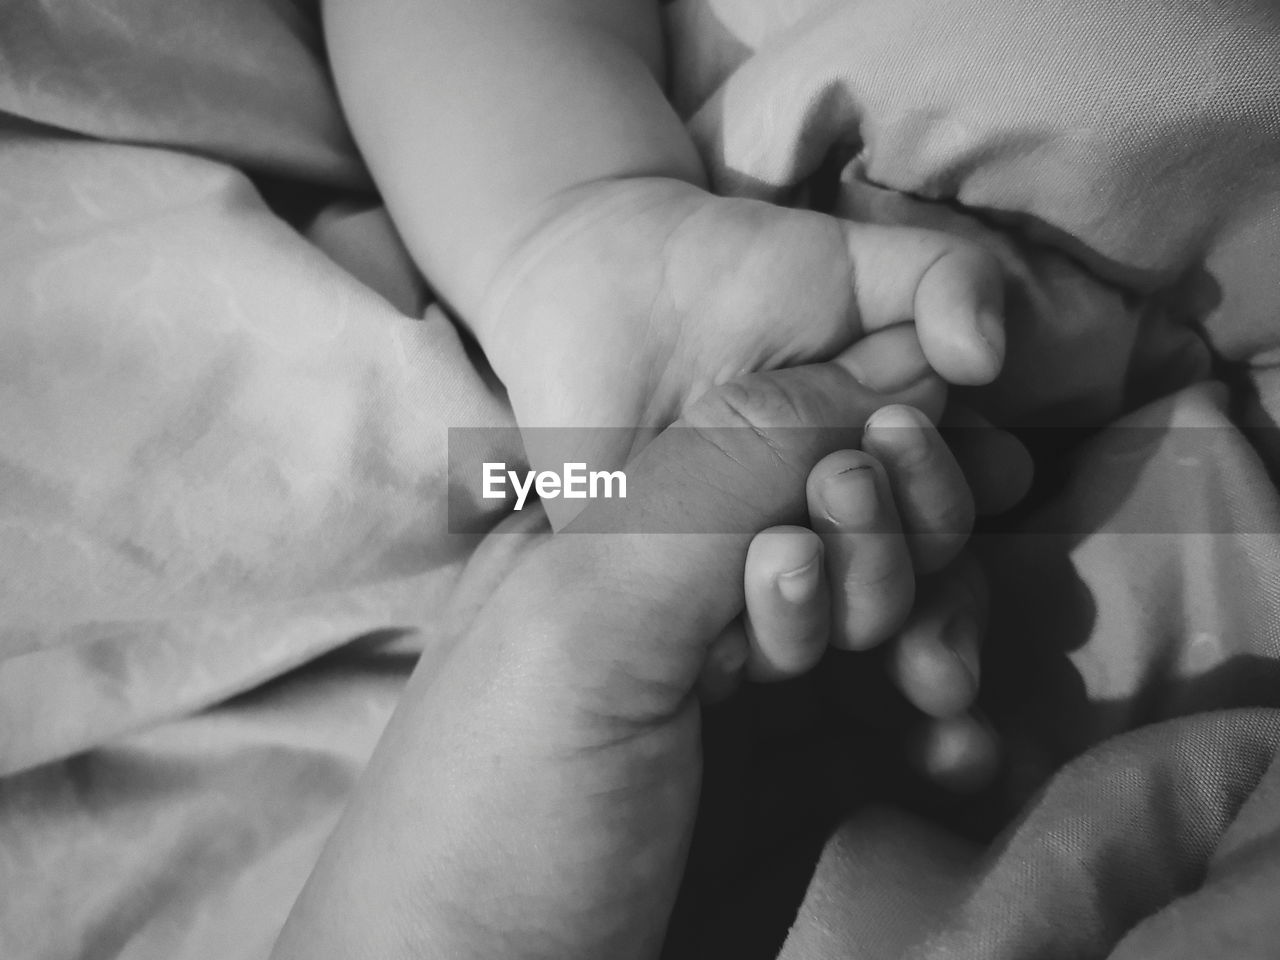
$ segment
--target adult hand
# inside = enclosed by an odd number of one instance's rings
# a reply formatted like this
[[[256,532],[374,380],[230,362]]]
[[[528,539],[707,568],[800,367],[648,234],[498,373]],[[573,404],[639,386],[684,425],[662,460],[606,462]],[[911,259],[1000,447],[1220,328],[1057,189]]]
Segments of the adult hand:
[[[813,465],[832,452],[857,446],[869,414],[890,402],[908,403],[936,415],[944,388],[923,362],[909,328],[897,328],[860,343],[831,363],[747,377],[712,392],[630,464],[627,500],[597,502],[578,518],[575,534],[553,538],[528,555],[492,595],[446,662],[415,679],[278,943],[276,957],[500,957],[654,957],[661,945],[693,830],[702,770],[697,685],[713,642],[743,606],[742,571],[752,532],[806,516],[805,482]],[[860,383],[871,351],[887,349],[913,357],[919,373],[905,389],[887,398]]]

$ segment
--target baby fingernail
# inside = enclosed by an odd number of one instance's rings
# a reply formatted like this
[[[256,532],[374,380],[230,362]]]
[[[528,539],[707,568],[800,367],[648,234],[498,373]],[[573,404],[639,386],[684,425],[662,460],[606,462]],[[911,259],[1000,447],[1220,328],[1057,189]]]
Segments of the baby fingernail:
[[[815,597],[818,591],[820,575],[820,556],[814,556],[808,563],[801,567],[778,576],[777,585],[779,592],[785,600],[794,605],[800,605],[806,603]]]
[[[864,436],[871,435],[875,441],[888,443],[895,448],[911,449],[919,442],[922,436],[920,423],[910,408],[901,406],[892,406],[876,411],[864,426]]]
[[[826,479],[822,484],[820,496],[827,518],[840,525],[865,526],[873,522],[878,514],[877,492],[874,473],[870,466],[861,465],[848,468]]]

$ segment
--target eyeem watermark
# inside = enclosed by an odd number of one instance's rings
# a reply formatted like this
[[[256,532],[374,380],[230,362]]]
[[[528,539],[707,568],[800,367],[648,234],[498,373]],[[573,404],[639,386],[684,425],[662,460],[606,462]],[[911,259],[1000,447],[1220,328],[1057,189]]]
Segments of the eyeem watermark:
[[[591,459],[593,450],[627,450],[635,441],[637,430],[594,428],[449,427],[448,435],[448,529],[453,534],[529,533],[539,521],[538,499],[576,501],[589,516],[570,530],[592,532],[755,534],[760,530],[760,505],[699,488],[736,483],[735,471],[775,469],[778,447],[806,452],[814,462],[832,450],[858,447],[863,425],[856,422],[845,429],[799,427],[769,430],[767,440],[754,428],[733,426],[713,430],[670,427],[661,441],[666,452],[645,449],[648,465],[606,471],[613,461]],[[1255,430],[1246,437],[1233,426],[1193,427],[1114,425],[1104,428],[1022,428],[1017,433],[1033,455],[1038,482],[1029,499],[1004,517],[984,518],[978,532],[1081,535],[1104,531],[1108,534],[1280,534],[1280,511],[1273,510],[1274,488],[1257,486],[1260,463],[1280,447],[1280,430]],[[944,440],[970,452],[991,452],[978,475],[1002,482],[1011,458],[1007,450],[987,441],[989,427],[944,429]],[[770,522],[807,523],[804,501],[806,463],[796,461],[790,513],[770,518]],[[536,470],[530,467],[525,446],[552,452]],[[661,464],[663,457],[688,457],[688,463]],[[969,534],[967,523],[944,532]],[[423,481],[438,492],[436,475]]]
[[[507,500],[507,484],[516,495],[514,507],[516,511],[522,510],[531,491],[535,492],[540,499],[625,499],[627,495],[627,479],[624,471],[589,471],[585,462],[564,463],[560,473],[551,470],[521,472],[508,469],[506,462],[483,462],[482,467],[482,498],[487,499]]]

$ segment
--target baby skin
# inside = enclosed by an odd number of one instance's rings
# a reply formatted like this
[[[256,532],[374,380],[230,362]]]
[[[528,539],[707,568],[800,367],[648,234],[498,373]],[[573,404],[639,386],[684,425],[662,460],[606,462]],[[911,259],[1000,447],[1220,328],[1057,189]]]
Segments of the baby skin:
[[[596,469],[614,469],[709,388],[745,373],[825,360],[873,330],[913,320],[923,353],[942,378],[956,384],[986,383],[1000,370],[1004,347],[1001,272],[992,256],[966,240],[938,232],[849,223],[820,213],[713,195],[691,139],[664,94],[662,37],[657,0],[324,0],[324,25],[335,78],[354,133],[405,243],[437,294],[474,333],[507,390],[519,426],[579,428],[526,437],[534,467],[581,459]],[[568,522],[569,501],[551,505],[555,525]]]
[[[823,581],[811,564],[866,613],[909,574],[907,531],[922,552],[959,539],[940,518],[966,496],[951,455],[924,422],[858,381],[870,348],[910,354],[909,332],[901,328],[867,338],[829,363],[749,375],[694,402],[675,429],[657,436],[628,466],[634,497],[593,501],[572,523],[590,536],[548,536],[514,561],[444,659],[417,671],[277,945],[276,957],[354,956],[543,957],[657,957],[681,880],[713,883],[731,903],[743,874],[742,843],[707,842],[736,820],[731,808],[701,806],[705,800],[752,801],[754,774],[800,801],[823,795],[825,783],[786,766],[806,749],[858,780],[876,776],[865,742],[816,709],[771,735],[778,748],[751,753],[767,767],[704,769],[703,720],[695,692],[744,603],[748,610],[746,669],[786,673],[803,669],[823,646]],[[772,805],[747,803],[754,816],[735,835],[763,854],[787,836],[788,817]],[[798,587],[742,580],[748,553],[800,563]],[[981,598],[955,579],[958,599],[925,597],[916,608],[981,620]],[[733,519],[740,533],[634,535],[650,527],[654,516],[675,517],[684,529],[721,529]],[[942,394],[937,380],[914,398],[926,408]],[[807,513],[817,531],[776,528]],[[691,880],[685,862],[697,850],[701,860]],[[925,636],[940,637],[924,618],[915,622]],[[885,429],[902,430],[899,440],[876,437]]]
[[[1004,353],[1002,274],[993,256],[963,238],[932,231],[851,223],[812,211],[713,195],[690,137],[662,92],[664,67],[658,3],[646,0],[324,0],[324,24],[335,77],[354,134],[408,249],[435,291],[473,332],[506,388],[534,468],[581,460],[594,469],[619,468],[708,391],[743,375],[831,359],[868,334],[910,324],[912,333],[861,359],[860,383],[889,395],[909,389],[932,370],[950,384],[982,384],[998,375]],[[942,447],[931,425],[944,405],[938,392],[923,416],[895,406],[883,415],[903,429],[868,430],[860,464],[845,463],[845,507],[868,527],[856,537],[836,537],[821,497],[811,509],[814,531],[782,530],[760,537],[747,562],[747,618],[715,646],[704,690],[723,689],[738,663],[755,679],[780,679],[811,667],[828,644],[865,649],[898,634],[894,673],[906,694],[933,715],[964,715],[976,676],[976,640],[952,641],[939,655],[941,622],[926,602],[912,615],[916,573],[935,571],[954,558],[967,531],[938,490],[966,489],[959,468],[922,486],[894,482],[902,463]],[[555,527],[572,521],[572,500],[547,504]],[[834,590],[814,578],[820,543]],[[944,514],[951,531],[942,536],[918,520]],[[942,544],[902,550],[904,519],[917,544]]]
[[[743,585],[744,611],[711,646],[697,686],[704,702],[714,703],[727,698],[744,678],[759,682],[791,680],[816,667],[830,648],[859,651],[885,644],[889,678],[922,718],[906,744],[906,761],[936,783],[962,792],[984,785],[995,771],[998,749],[992,733],[972,712],[980,677],[980,646],[987,611],[984,583],[976,564],[962,553],[974,516],[974,500],[955,456],[924,412],[900,403],[880,408],[867,420],[859,450],[844,450],[824,458],[810,473],[806,486],[807,526],[781,525],[755,535],[747,552]],[[933,572],[916,582],[920,570]]]

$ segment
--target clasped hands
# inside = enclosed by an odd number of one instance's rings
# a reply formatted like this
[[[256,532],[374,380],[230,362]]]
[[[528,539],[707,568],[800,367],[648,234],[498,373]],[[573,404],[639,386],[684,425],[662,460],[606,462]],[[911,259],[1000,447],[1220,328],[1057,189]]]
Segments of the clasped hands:
[[[826,648],[825,609],[833,610],[830,637],[839,646],[850,625],[881,617],[880,638],[893,635],[890,673],[941,735],[945,754],[968,737],[981,748],[980,728],[967,717],[985,608],[981,584],[960,555],[972,502],[963,481],[964,444],[952,455],[924,415],[937,416],[946,388],[928,366],[908,324],[872,334],[827,363],[748,375],[711,390],[630,462],[628,500],[594,502],[562,533],[532,547],[491,594],[446,660],[418,671],[282,936],[276,956],[626,958],[658,955],[695,831],[702,775],[702,703],[731,689],[739,671],[772,680],[809,669]],[[790,629],[781,617],[788,593],[764,575],[811,550],[826,574],[803,593]],[[942,570],[912,606],[913,563]],[[865,382],[893,362],[897,389],[882,394]],[[828,733],[821,711],[793,734],[801,740]],[[978,493],[978,502],[1006,500],[1019,494],[994,483]],[[984,429],[980,460],[990,463],[995,435]],[[837,758],[857,775],[859,757]]]

